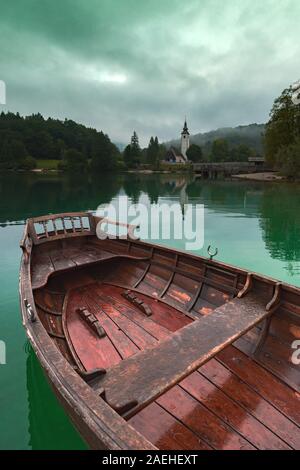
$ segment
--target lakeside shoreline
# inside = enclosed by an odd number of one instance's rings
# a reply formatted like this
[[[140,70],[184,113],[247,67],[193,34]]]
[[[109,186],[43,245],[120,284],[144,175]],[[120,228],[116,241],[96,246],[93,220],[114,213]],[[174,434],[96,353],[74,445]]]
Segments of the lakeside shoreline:
[[[287,182],[288,180],[287,178],[281,175],[277,172],[274,172],[270,171],[268,172],[262,172],[252,173],[242,174],[232,175],[231,178],[239,180],[257,181],[262,182]]]
[[[282,175],[275,171],[262,172],[239,174],[234,174],[224,179],[238,181],[249,181],[267,183],[281,182],[288,183],[299,183],[300,179],[290,179]],[[178,171],[160,170],[132,169],[130,170],[121,170],[117,173],[121,174],[152,175],[166,175],[181,176],[194,175],[198,179],[202,179],[200,175],[190,171],[176,170]],[[8,172],[10,173],[25,174],[51,175],[64,175],[77,174],[75,173],[71,173],[58,169],[46,169],[36,168],[29,170],[19,169],[11,170],[13,169],[0,170],[0,174]],[[115,173],[109,170],[108,169],[105,173]],[[203,180],[208,181],[204,177]]]

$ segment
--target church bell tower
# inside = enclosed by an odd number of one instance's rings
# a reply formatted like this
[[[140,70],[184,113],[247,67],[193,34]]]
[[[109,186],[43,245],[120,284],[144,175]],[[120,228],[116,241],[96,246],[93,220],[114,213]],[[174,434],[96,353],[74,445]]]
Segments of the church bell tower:
[[[183,129],[181,133],[181,153],[186,160],[188,160],[186,153],[190,145],[189,140],[189,134],[190,136],[188,129],[186,119],[185,120]]]

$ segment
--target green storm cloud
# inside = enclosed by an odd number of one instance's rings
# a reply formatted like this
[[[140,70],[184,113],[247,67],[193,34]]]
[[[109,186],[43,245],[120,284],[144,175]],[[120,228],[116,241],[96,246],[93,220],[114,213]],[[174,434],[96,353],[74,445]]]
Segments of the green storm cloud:
[[[40,111],[43,115],[61,118],[67,117],[103,130],[115,141],[127,142],[134,128],[144,144],[153,133],[163,140],[176,137],[181,128],[186,114],[192,132],[209,130],[213,128],[266,121],[273,99],[287,86],[300,77],[299,58],[300,54],[299,28],[300,4],[298,0],[163,0],[0,0],[0,79],[7,83],[7,105],[1,108],[27,114]]]

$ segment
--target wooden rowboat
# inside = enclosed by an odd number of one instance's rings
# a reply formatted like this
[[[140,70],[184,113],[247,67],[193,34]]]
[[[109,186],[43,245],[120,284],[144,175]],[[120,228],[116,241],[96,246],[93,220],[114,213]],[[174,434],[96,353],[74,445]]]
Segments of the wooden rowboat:
[[[20,299],[23,323],[34,350],[57,396],[77,429],[92,449],[300,449],[300,372],[297,358],[296,341],[300,339],[300,289],[223,263],[133,239],[131,226],[126,238],[98,239],[95,227],[105,221],[87,213],[68,213],[28,219],[21,244],[23,253],[20,271]]]

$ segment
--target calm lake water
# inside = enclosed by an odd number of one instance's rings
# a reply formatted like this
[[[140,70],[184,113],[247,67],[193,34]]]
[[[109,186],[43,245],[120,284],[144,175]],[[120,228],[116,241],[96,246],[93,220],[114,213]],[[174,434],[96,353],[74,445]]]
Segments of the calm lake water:
[[[206,248],[210,244],[219,248],[218,259],[250,270],[254,270],[296,285],[300,286],[300,185],[277,183],[258,183],[235,181],[206,181],[166,175],[119,175],[105,174],[102,178],[87,180],[57,175],[13,174],[0,174],[0,241],[1,251],[0,274],[0,339],[6,343],[7,365],[0,365],[0,449],[81,449],[86,447],[61,408],[48,385],[37,361],[26,340],[20,319],[18,292],[18,279],[20,256],[19,244],[25,219],[32,216],[69,211],[96,210],[99,205],[126,195],[135,203],[141,201],[149,205],[159,202],[201,204],[205,205],[205,247],[198,253],[206,256]],[[184,250],[184,240],[171,240],[165,243]]]

